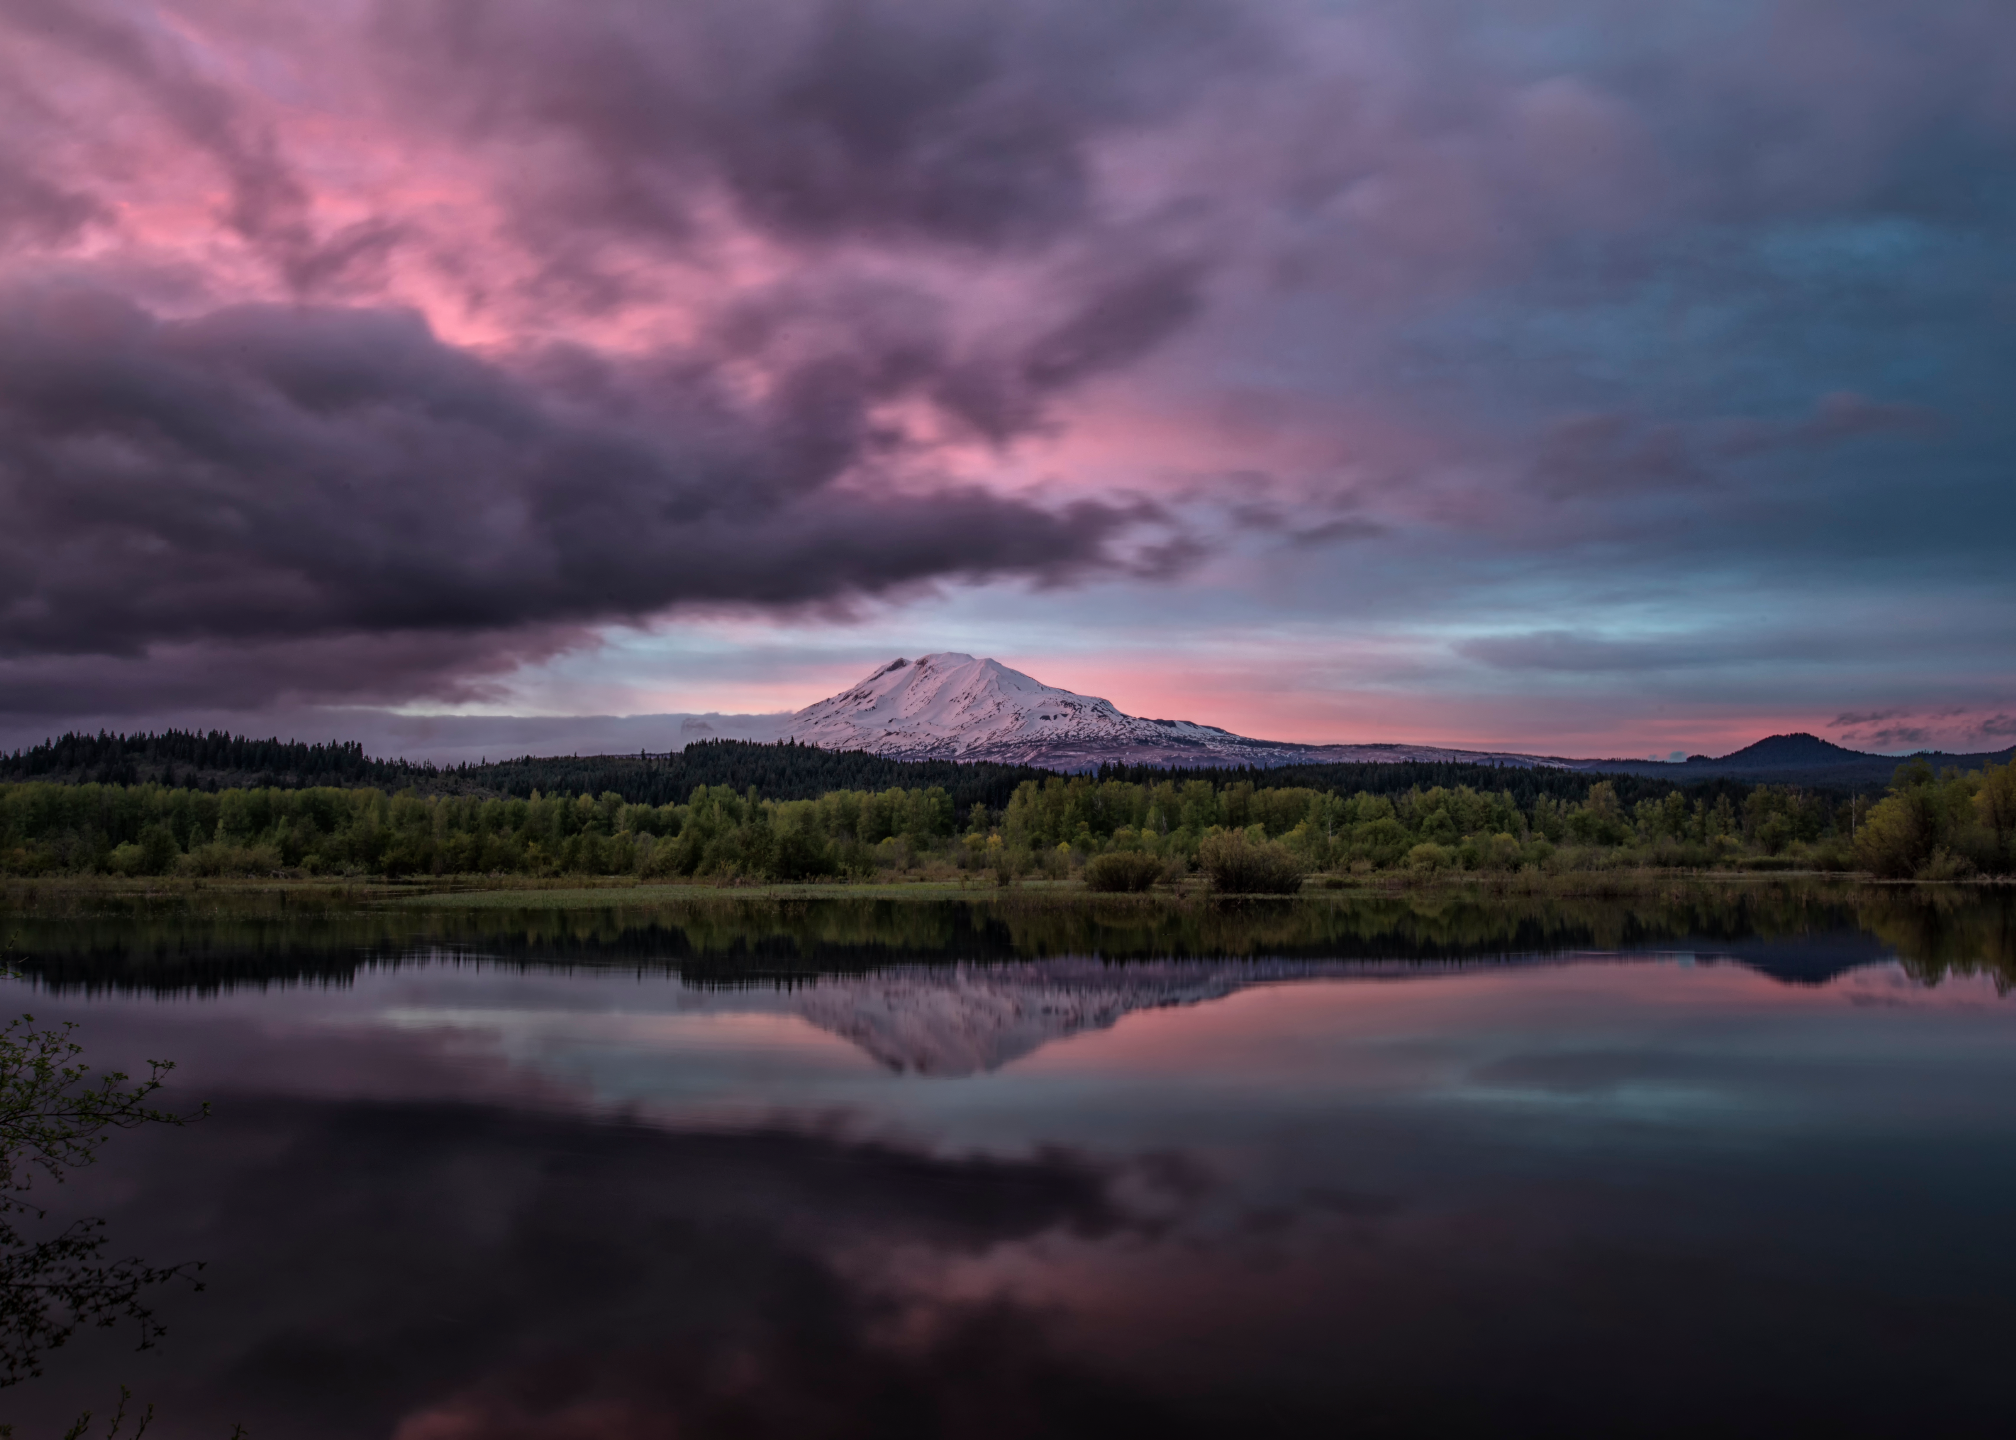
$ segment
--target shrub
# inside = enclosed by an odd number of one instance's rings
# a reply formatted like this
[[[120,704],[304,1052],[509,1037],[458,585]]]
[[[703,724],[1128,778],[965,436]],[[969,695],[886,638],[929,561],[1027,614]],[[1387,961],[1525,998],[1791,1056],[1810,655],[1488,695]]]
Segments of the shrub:
[[[144,828],[137,845],[121,845],[113,852],[120,874],[164,875],[180,860],[181,852],[170,829],[165,824],[157,823]]]
[[[1884,798],[1865,815],[1854,840],[1854,852],[1862,867],[1880,878],[1911,878],[1934,849],[1936,829],[1921,791],[1909,791]]]
[[[1763,855],[1746,857],[1737,862],[1737,868],[1745,872],[1766,873],[1778,873],[1794,871],[1803,867],[1799,857],[1786,855]]]
[[[1085,866],[1084,877],[1087,887],[1093,891],[1116,892],[1136,892],[1149,890],[1164,873],[1163,862],[1156,856],[1134,851],[1115,851],[1093,857]]]
[[[214,841],[192,849],[182,860],[179,867],[185,874],[210,877],[267,875],[282,869],[282,860],[276,849],[269,845],[243,846]]]
[[[145,860],[144,851],[140,845],[128,842],[114,848],[107,859],[106,868],[113,874],[131,876],[142,873]]]
[[[1407,854],[1406,863],[1409,869],[1418,873],[1431,874],[1451,866],[1454,857],[1448,849],[1432,842],[1426,842],[1413,846]]]
[[[1249,894],[1289,894],[1299,890],[1305,874],[1302,862],[1287,848],[1275,842],[1254,842],[1238,831],[1208,837],[1198,849],[1198,866],[1207,874],[1213,889],[1222,893]]]
[[[822,842],[817,838],[802,831],[790,831],[778,837],[769,869],[774,878],[781,881],[794,882],[831,876],[840,869]]]
[[[1978,872],[1974,862],[1963,855],[1957,855],[1943,847],[1939,847],[1918,867],[1915,878],[1922,881],[1953,881],[1970,879]]]

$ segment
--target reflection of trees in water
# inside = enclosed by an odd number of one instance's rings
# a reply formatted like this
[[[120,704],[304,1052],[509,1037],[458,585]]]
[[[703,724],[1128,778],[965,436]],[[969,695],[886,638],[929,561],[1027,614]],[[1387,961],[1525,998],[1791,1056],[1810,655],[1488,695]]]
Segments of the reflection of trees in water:
[[[1895,948],[1907,972],[1924,983],[1934,984],[1950,975],[1990,977],[2001,994],[2016,988],[2016,892],[1957,886],[1902,886],[1870,892],[1857,908],[1860,922]]]
[[[36,1030],[32,1016],[23,1016],[0,1028],[0,1387],[41,1374],[41,1358],[83,1327],[112,1328],[124,1322],[133,1325],[144,1350],[165,1332],[146,1299],[158,1286],[180,1278],[201,1289],[193,1277],[201,1265],[152,1266],[136,1257],[109,1258],[103,1220],[78,1218],[38,1239],[29,1231],[49,1221],[50,1211],[27,1198],[37,1185],[60,1185],[67,1172],[90,1164],[111,1133],[150,1124],[181,1125],[185,1118],[149,1104],[173,1063],[153,1060],[147,1078],[136,1082],[120,1071],[93,1075],[72,1035],[74,1024]]]
[[[691,982],[726,984],[873,970],[891,964],[1094,956],[1107,960],[1280,958],[1464,960],[1588,949],[1705,948],[1872,933],[1936,975],[1970,967],[2010,974],[2009,894],[1966,887],[1889,888],[1797,881],[1707,885],[1679,881],[1618,883],[1613,893],[1537,893],[1464,887],[1314,896],[1290,901],[1007,893],[942,898],[753,896],[705,890],[668,902],[626,904],[615,890],[606,906],[542,909],[533,893],[524,907],[444,908],[364,907],[364,894],[198,891],[157,898],[104,897],[74,914],[51,909],[10,917],[5,935],[25,971],[55,990],[208,991],[277,979],[347,980],[364,968],[459,956],[532,966],[615,966],[680,973]]]

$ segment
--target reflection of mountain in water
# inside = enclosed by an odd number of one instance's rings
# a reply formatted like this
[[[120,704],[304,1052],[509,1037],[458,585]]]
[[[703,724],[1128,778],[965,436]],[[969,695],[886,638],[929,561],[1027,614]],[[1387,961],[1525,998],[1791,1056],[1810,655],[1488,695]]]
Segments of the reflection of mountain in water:
[[[823,978],[803,992],[794,1008],[810,1022],[857,1045],[891,1070],[937,1076],[961,1076],[996,1069],[1068,1035],[1109,1027],[1131,1012],[1221,999],[1252,986],[1274,981],[1400,973],[1400,968],[1347,963],[1162,961],[1110,965],[1091,958],[1069,958],[1021,964],[902,967],[862,976]],[[1421,974],[1420,965],[1409,965],[1404,973]]]
[[[860,1047],[894,1072],[953,1077],[995,1070],[1058,1039],[1108,1027],[1134,1011],[1215,1001],[1264,983],[1331,978],[1416,977],[1478,968],[1476,962],[1243,960],[1166,960],[1113,963],[1084,955],[1031,962],[901,965],[860,975],[826,975],[800,991],[792,1008],[811,1023]],[[1858,935],[1859,944],[1830,936],[1825,942],[1679,947],[1636,951],[1637,956],[1690,952],[1704,959],[1733,961],[1789,984],[1820,984],[1856,967],[1889,959],[1891,951]],[[1633,952],[1593,952],[1492,957],[1493,967],[1615,960]]]
[[[1787,985],[1821,985],[1861,967],[1886,963],[1897,958],[1897,947],[1877,936],[1856,932],[1817,935],[1731,940],[1712,938],[1697,940],[1687,937],[1655,947],[1659,953],[1676,953],[1691,949],[1704,958],[1732,961]]]

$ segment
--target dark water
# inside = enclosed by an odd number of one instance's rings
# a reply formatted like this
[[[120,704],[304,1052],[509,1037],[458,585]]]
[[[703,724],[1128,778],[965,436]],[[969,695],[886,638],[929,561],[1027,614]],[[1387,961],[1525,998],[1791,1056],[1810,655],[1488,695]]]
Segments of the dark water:
[[[153,1437],[395,1437],[399,1440],[1172,1434],[2007,1435],[2016,1316],[2016,922],[2009,894],[1768,890],[1727,897],[1559,902],[1451,898],[1216,907],[719,902],[682,910],[424,911],[193,901],[4,918],[16,1008],[78,1021],[94,1062],[174,1057],[180,1096],[214,1102],[207,1123],[121,1135],[59,1194],[65,1212],[103,1215],[122,1253],[208,1260],[206,1292],[162,1294],[168,1337],[142,1355],[121,1332],[82,1335],[0,1403],[25,1436],[52,1435],[126,1384],[160,1407]]]

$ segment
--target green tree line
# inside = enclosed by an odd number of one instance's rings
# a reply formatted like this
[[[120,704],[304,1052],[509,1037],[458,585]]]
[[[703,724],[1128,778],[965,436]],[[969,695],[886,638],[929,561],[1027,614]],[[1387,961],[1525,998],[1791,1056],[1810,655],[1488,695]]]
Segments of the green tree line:
[[[1883,878],[1964,879],[1977,874],[2016,873],[2016,761],[1971,772],[1951,769],[1937,776],[1922,758],[1900,767],[1886,797],[1876,804],[1856,830],[1853,849],[1859,866]]]
[[[682,801],[635,803],[618,794],[491,797],[371,789],[254,787],[209,791],[156,784],[0,784],[0,872],[11,874],[595,875],[719,879],[886,878],[989,870],[999,878],[1074,875],[1102,855],[1129,855],[1155,862],[1103,867],[1153,878],[1263,853],[1278,868],[1334,874],[1551,871],[1633,867],[1810,868],[1943,878],[2016,870],[2016,764],[1935,778],[1924,765],[1906,766],[1880,804],[1775,785],[1670,792],[1628,804],[1609,781],[1593,781],[1579,800],[1460,786],[1416,787],[1395,795],[1175,779],[1144,781],[1055,776],[1020,781],[997,809],[978,799],[962,806],[946,786],[834,789],[811,799],[766,799],[758,789],[699,784]]]

